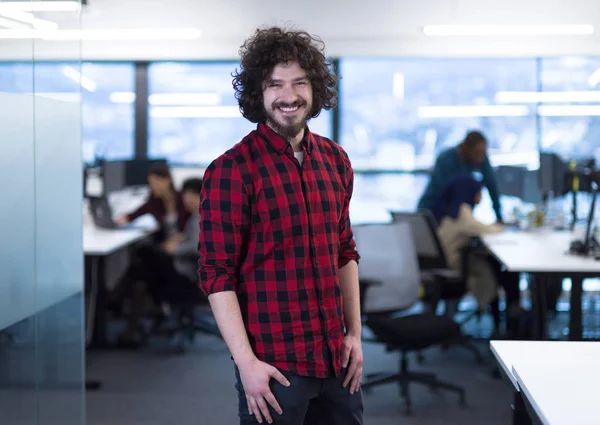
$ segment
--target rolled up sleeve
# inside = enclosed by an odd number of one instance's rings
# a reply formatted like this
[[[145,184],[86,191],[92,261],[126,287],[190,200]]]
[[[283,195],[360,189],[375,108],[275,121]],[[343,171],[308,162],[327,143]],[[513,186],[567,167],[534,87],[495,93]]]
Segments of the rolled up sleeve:
[[[222,157],[213,162],[205,171],[200,206],[200,225],[198,249],[199,257],[198,264],[199,287],[205,296],[224,291],[237,291],[241,252],[249,226],[250,212],[248,199],[238,166],[232,158]]]
[[[354,180],[354,174],[349,160],[346,156],[346,162],[347,162],[345,179],[346,185],[346,194],[341,216],[339,226],[339,233],[340,247],[338,261],[338,268],[342,268],[352,260],[358,262],[360,258],[359,254],[357,250],[351,225],[349,212],[350,208],[350,202],[352,197]]]

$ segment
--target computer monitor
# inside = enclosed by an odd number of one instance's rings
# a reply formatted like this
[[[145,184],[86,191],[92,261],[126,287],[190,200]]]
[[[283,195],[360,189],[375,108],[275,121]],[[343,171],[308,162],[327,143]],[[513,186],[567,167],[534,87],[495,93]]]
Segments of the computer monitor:
[[[553,192],[555,196],[561,196],[567,193],[569,190],[567,182],[569,171],[567,164],[562,160],[560,156],[554,153],[540,153],[539,184],[541,193],[545,195],[551,192]]]
[[[104,195],[121,190],[125,187],[126,171],[126,161],[104,161],[102,164],[102,171],[103,191]]]
[[[127,186],[143,186],[147,185],[147,180],[148,172],[157,164],[162,164],[167,165],[166,159],[135,159],[133,160],[126,161],[126,167],[124,185]]]
[[[544,200],[541,192],[539,189],[538,178],[539,180],[538,174],[539,170],[526,170],[525,175],[525,179],[522,200],[527,203],[538,204]]]
[[[527,170],[525,167],[511,166],[499,166],[495,172],[495,176],[499,192],[503,195],[516,197],[522,199],[524,198],[525,181]]]

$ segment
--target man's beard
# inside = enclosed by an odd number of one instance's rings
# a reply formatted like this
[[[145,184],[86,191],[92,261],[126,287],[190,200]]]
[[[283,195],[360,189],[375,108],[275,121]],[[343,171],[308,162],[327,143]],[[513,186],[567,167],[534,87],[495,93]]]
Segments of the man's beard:
[[[301,101],[288,104],[279,103],[273,106],[271,110],[265,110],[268,125],[277,133],[285,139],[287,140],[292,139],[295,137],[304,129],[309,118],[310,110],[306,102]],[[294,116],[294,123],[290,122],[284,116],[282,119],[278,119],[276,110],[280,107],[296,107],[294,106],[305,107],[305,115],[299,119]]]

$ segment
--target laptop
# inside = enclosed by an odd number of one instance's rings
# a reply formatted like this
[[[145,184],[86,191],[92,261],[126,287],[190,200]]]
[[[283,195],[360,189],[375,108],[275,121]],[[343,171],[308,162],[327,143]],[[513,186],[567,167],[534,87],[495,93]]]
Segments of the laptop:
[[[107,229],[130,229],[135,227],[130,224],[132,223],[123,224],[123,225],[115,223],[112,218],[113,216],[111,207],[106,197],[89,197],[89,208],[94,222],[97,227]]]

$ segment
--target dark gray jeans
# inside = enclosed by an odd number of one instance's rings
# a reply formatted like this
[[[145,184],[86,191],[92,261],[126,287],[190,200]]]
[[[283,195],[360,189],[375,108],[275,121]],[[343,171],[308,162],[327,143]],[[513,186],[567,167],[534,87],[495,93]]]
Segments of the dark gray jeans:
[[[283,411],[283,415],[279,415],[268,405],[275,425],[363,425],[363,406],[361,390],[350,396],[349,387],[342,387],[345,374],[344,368],[339,377],[334,377],[322,379],[299,376],[286,371],[280,370],[292,385],[285,387],[272,378],[270,384],[271,390]],[[258,423],[254,415],[249,414],[245,395],[237,367],[235,367],[236,382],[235,386],[238,392],[240,425],[254,425]],[[269,423],[263,417],[263,424]]]

